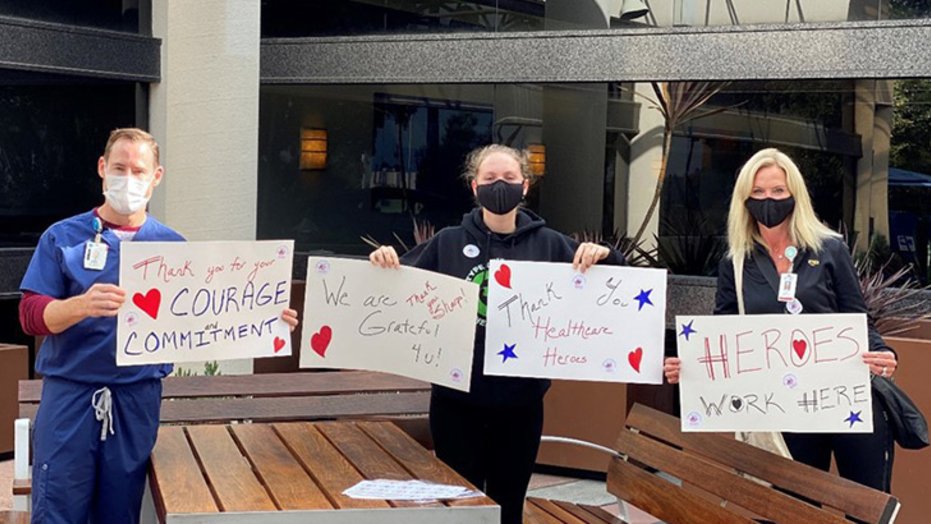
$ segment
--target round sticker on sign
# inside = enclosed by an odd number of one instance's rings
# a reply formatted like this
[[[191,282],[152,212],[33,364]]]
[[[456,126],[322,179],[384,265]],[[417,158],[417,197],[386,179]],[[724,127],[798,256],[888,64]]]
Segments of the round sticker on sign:
[[[686,422],[689,427],[694,428],[699,428],[702,424],[702,416],[698,412],[694,411],[689,413],[686,417]]]
[[[315,268],[316,272],[320,274],[325,274],[329,273],[330,269],[330,263],[325,260],[321,260],[316,263]]]
[[[289,250],[287,246],[286,245],[282,245],[278,247],[276,252],[278,259],[286,259],[289,254]]]
[[[572,279],[572,283],[573,287],[580,290],[584,288],[586,281],[585,277],[581,274],[575,274]]]
[[[471,244],[467,244],[462,251],[464,255],[469,258],[475,258],[481,253],[477,245]]]

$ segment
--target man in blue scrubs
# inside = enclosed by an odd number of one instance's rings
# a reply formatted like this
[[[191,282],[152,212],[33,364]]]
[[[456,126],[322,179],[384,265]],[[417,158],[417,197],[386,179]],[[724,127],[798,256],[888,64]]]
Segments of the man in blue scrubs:
[[[36,371],[44,375],[42,396],[34,427],[33,500],[32,523],[138,523],[149,457],[157,437],[162,378],[172,371],[171,365],[116,366],[116,316],[127,295],[118,285],[120,242],[135,241],[182,241],[184,237],[146,214],[146,204],[163,177],[157,143],[151,135],[139,129],[118,129],[112,132],[97,166],[106,200],[100,207],[56,223],[43,233],[20,287],[24,294],[19,313],[25,332],[35,335],[47,335],[36,360]],[[297,322],[295,312],[287,309],[281,318],[293,327]]]
[[[149,134],[137,129],[117,129],[111,135],[97,167],[103,182],[105,202],[98,208],[53,224],[41,237],[20,288],[25,294],[21,309],[25,332],[47,335],[36,359],[36,371],[44,376],[42,396],[34,427],[33,504],[32,521],[41,523],[138,522],[148,460],[157,435],[162,378],[172,371],[170,365],[116,367],[116,315],[126,296],[118,286],[120,242],[125,241],[182,241],[181,235],[146,214],[145,204],[162,178],[163,169],[158,162],[158,145]]]

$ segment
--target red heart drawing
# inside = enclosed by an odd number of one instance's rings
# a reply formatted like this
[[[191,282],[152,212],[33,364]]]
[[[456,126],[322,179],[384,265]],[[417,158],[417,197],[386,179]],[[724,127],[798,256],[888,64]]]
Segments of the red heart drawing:
[[[332,331],[330,327],[324,324],[317,333],[313,334],[311,338],[311,347],[319,356],[324,357],[328,346],[332,337]]]
[[[155,288],[151,288],[144,296],[140,293],[135,293],[132,299],[133,303],[152,318],[157,319],[161,299],[161,295],[159,290]]]
[[[285,340],[281,338],[276,336],[273,342],[274,352],[275,353],[279,352],[284,346],[285,346],[286,342]]]
[[[497,282],[502,286],[511,289],[510,280],[511,276],[511,272],[510,267],[503,263],[495,273],[494,277]]]
[[[801,360],[804,355],[806,351],[807,347],[807,343],[803,340],[793,340],[792,344],[795,352]]]
[[[631,366],[636,372],[640,373],[640,366],[643,354],[642,347],[639,347],[632,351],[628,353],[628,360]]]

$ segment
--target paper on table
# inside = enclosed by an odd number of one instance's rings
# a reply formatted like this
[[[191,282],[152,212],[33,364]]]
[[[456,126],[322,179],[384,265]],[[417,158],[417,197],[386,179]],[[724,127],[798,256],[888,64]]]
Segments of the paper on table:
[[[350,498],[359,499],[402,500],[428,500],[462,498],[476,496],[481,494],[462,486],[455,486],[429,483],[417,480],[400,481],[394,480],[379,479],[377,480],[363,480],[346,490],[342,493]]]

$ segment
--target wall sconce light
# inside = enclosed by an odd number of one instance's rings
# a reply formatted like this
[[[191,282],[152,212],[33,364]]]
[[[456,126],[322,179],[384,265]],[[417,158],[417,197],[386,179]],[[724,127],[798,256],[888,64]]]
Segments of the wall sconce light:
[[[322,170],[326,168],[327,154],[327,144],[328,138],[326,129],[301,128],[300,140],[301,144],[300,167],[301,170]]]
[[[542,177],[545,173],[546,147],[542,144],[531,144],[527,146],[529,160],[529,164],[530,170],[533,175]]]

